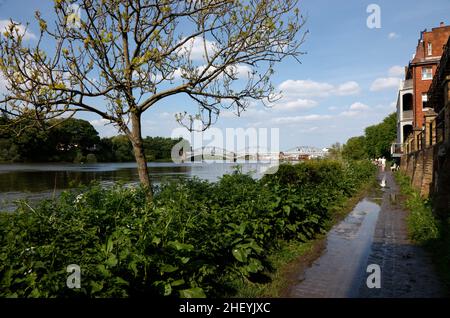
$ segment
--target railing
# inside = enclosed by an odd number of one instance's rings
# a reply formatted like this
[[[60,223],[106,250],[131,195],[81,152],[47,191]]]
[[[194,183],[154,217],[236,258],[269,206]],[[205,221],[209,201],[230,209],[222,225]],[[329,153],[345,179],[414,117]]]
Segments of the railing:
[[[391,145],[391,153],[392,157],[400,157],[402,156],[404,152],[405,144],[401,143],[394,143],[392,144]]]

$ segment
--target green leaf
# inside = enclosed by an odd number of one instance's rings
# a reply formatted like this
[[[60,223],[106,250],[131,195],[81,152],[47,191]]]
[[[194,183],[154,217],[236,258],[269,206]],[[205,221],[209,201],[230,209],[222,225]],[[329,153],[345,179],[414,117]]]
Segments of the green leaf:
[[[158,237],[154,237],[152,240],[152,244],[159,245],[161,241],[162,240]]]
[[[179,279],[181,280],[178,280],[171,282],[171,286],[173,287],[178,286],[185,284],[185,283],[184,279]]]
[[[170,273],[175,271],[179,268],[178,267],[168,264],[164,264],[166,265],[162,265],[160,269],[162,271],[160,272],[166,273]]]
[[[109,277],[111,275],[110,271],[106,268],[104,264],[101,264],[97,265],[97,268],[101,274],[107,277]]]
[[[190,251],[194,249],[193,245],[189,244],[181,243],[177,241],[172,241],[167,244],[172,247],[173,247],[177,250],[183,250]]]
[[[107,259],[105,263],[108,267],[112,267],[116,266],[118,262],[117,257],[113,254],[111,254],[108,259]]]
[[[232,252],[233,256],[240,262],[246,262],[247,258],[247,254],[246,254],[245,250],[238,248],[236,248],[232,250]]]
[[[129,286],[129,282],[120,277],[116,277],[115,280],[118,285],[122,285]]]
[[[164,296],[169,296],[172,292],[172,288],[170,284],[165,284],[164,289]]]
[[[181,290],[179,292],[181,298],[206,298],[206,296],[202,288],[197,287],[189,289]]]
[[[102,290],[103,288],[103,282],[98,282],[98,283],[94,281],[91,281],[90,286],[91,284],[91,293],[93,294],[98,292]]]
[[[108,253],[112,252],[114,244],[112,238],[113,237],[109,237],[106,245],[106,253]]]

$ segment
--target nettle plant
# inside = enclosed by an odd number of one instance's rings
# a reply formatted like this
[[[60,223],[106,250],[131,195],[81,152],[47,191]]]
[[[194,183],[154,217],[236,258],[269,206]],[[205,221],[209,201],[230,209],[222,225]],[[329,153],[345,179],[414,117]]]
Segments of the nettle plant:
[[[7,94],[0,100],[3,113],[11,117],[19,117],[26,114],[39,121],[60,116],[71,116],[79,112],[91,112],[114,125],[129,138],[133,146],[141,183],[148,188],[150,198],[151,190],[142,138],[142,114],[169,96],[182,95],[200,107],[196,114],[181,113],[176,117],[179,122],[191,130],[194,119],[202,119],[202,129],[206,129],[215,121],[222,108],[233,109],[237,115],[245,110],[251,99],[273,101],[276,95],[271,80],[274,65],[289,57],[298,59],[305,34],[299,36],[305,21],[299,12],[296,0],[277,1],[271,0],[190,0],[186,1],[170,0],[153,1],[147,0],[55,0],[54,9],[55,22],[47,22],[38,11],[36,17],[41,33],[36,44],[26,40],[24,27],[12,21],[0,38],[0,70],[7,83]]]

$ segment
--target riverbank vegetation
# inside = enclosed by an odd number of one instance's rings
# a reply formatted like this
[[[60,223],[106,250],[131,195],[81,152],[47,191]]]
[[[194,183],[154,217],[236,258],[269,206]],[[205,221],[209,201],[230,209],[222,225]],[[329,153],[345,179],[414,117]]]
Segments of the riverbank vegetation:
[[[94,127],[87,121],[73,118],[62,120],[52,120],[44,122],[38,125],[25,117],[20,122],[12,121],[6,117],[0,117],[0,162],[65,162],[84,163],[107,162],[130,162],[135,161],[132,145],[127,136],[121,135],[104,138],[100,138]],[[147,137],[143,139],[144,150],[148,161],[171,161],[171,148],[181,140],[161,137]]]
[[[425,199],[421,197],[419,192],[411,186],[411,179],[401,172],[397,172],[395,176],[396,180],[400,187],[402,193],[405,197],[405,206],[410,212],[408,219],[408,228],[411,239],[423,246],[431,253],[434,263],[447,289],[447,293],[450,294],[450,272],[449,268],[450,262],[450,219],[441,219],[435,216],[433,212],[431,199]]]
[[[277,173],[256,180],[249,175],[238,173],[223,176],[218,182],[212,183],[195,179],[165,183],[155,189],[153,201],[149,203],[145,188],[116,185],[108,189],[94,184],[83,190],[64,192],[57,200],[45,200],[33,208],[23,201],[15,213],[0,213],[0,295],[8,297],[123,297],[140,295],[182,297],[210,297],[236,294],[236,281],[262,283],[275,266],[271,256],[288,244],[307,242],[326,230],[331,222],[333,207],[351,197],[375,175],[375,167],[368,161],[345,162],[329,160],[315,160],[295,165],[281,165]],[[67,276],[66,267],[75,263],[81,267],[81,289],[69,289],[66,285]]]

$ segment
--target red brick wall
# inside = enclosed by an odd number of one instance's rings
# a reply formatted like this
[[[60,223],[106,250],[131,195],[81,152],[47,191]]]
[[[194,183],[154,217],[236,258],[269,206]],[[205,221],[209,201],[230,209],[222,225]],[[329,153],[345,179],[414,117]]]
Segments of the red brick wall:
[[[423,33],[423,41],[421,41],[417,44],[416,53],[412,62],[412,73],[414,89],[414,100],[413,104],[414,114],[414,128],[422,128],[423,121],[422,100],[422,93],[427,93],[432,81],[433,80],[422,80],[422,67],[433,66],[433,76],[436,71],[438,61],[430,61],[427,64],[427,58],[433,58],[440,57],[443,51],[443,47],[447,42],[450,35],[450,26],[439,26],[441,27],[434,28],[430,31]],[[428,43],[432,43],[432,52],[431,56],[428,55]]]
[[[414,115],[414,127],[421,128],[423,124],[423,120],[422,97],[422,93],[427,93],[432,82],[432,80],[422,80],[422,67],[432,67],[433,73],[433,77],[437,68],[436,64],[426,64],[428,65],[413,66],[413,81],[414,99],[413,103]]]
[[[430,32],[426,32],[423,34],[423,38],[425,47],[425,56],[427,56],[427,47],[429,42],[433,43],[432,44],[432,56],[441,56],[443,52],[443,47],[447,42],[450,35],[450,26],[446,26],[442,27],[434,28]]]

